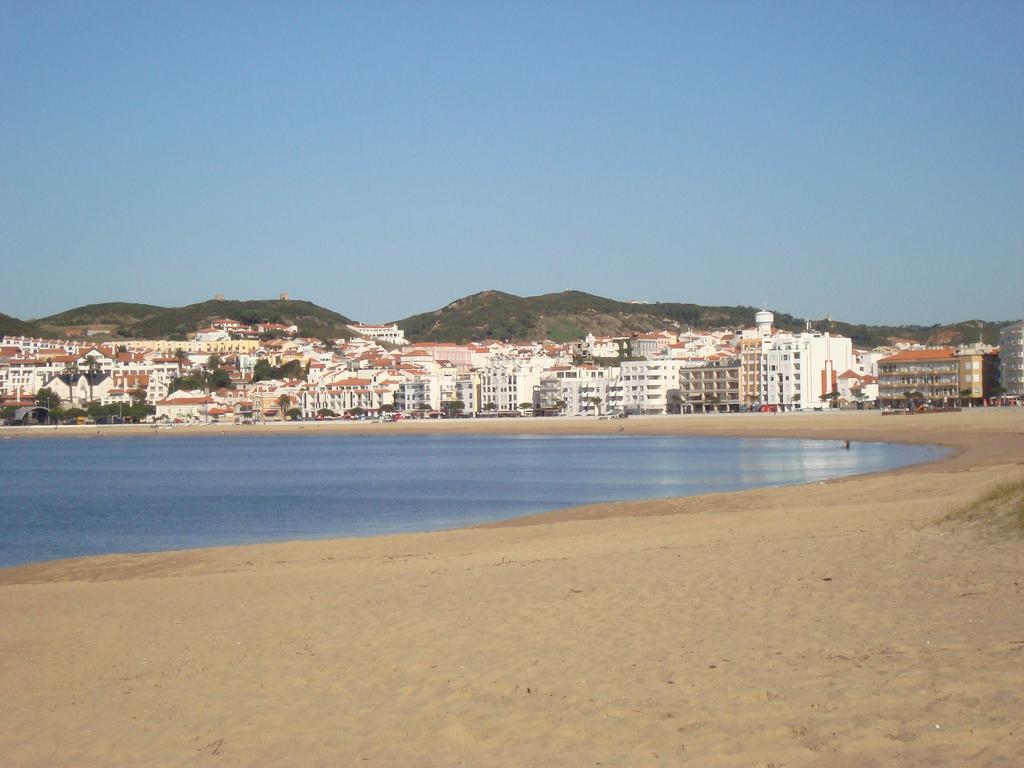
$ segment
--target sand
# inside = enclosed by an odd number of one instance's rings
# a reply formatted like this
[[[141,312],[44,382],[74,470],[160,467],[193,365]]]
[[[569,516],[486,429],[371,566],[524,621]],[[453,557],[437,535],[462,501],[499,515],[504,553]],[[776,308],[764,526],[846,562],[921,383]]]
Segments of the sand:
[[[438,533],[94,558],[0,570],[0,762],[6,766],[348,766],[650,766],[1021,766],[1024,757],[1024,538],[982,523],[947,522],[941,518],[1001,481],[1024,477],[1024,410],[976,410],[952,414],[887,417],[875,413],[674,417],[617,422],[577,419],[329,426],[352,431],[531,431],[791,435],[886,440],[945,444],[957,448],[955,456],[929,465],[812,485],[673,500],[599,505],[488,527]]]

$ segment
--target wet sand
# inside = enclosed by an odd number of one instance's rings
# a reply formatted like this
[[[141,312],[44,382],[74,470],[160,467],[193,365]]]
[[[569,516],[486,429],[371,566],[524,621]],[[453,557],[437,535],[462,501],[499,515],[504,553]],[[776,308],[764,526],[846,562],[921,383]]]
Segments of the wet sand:
[[[1024,477],[1024,410],[977,409],[960,413],[885,417],[875,413],[752,415],[626,419],[514,419],[386,424],[283,425],[278,429],[314,433],[515,432],[705,434],[817,437],[839,441],[884,440],[949,445],[956,454],[932,464],[818,484],[680,499],[595,505],[484,527],[449,532],[80,559],[0,571],[0,754],[9,766],[194,765],[433,765],[1018,766],[1024,757],[1024,538],[981,523],[944,522],[941,518],[1000,482]],[[274,433],[275,427],[210,427],[153,432],[132,427],[57,431],[64,436]],[[21,439],[35,430],[1,430],[0,436]]]

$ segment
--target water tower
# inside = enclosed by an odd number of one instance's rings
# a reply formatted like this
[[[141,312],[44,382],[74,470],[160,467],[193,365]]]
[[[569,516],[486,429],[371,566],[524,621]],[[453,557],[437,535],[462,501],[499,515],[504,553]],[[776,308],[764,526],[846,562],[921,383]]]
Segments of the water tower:
[[[771,336],[774,314],[766,309],[762,309],[755,314],[755,322],[758,334],[762,338],[766,338]]]

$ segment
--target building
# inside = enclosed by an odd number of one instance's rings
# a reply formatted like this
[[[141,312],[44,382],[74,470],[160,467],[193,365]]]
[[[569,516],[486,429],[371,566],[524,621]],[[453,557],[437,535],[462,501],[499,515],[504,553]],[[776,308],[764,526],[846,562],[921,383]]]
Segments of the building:
[[[784,409],[799,410],[830,407],[832,393],[838,393],[838,375],[853,367],[852,341],[848,338],[824,333],[808,331],[798,334],[781,333],[763,341],[760,370],[760,403],[777,405]]]
[[[535,388],[539,385],[545,366],[537,362],[506,357],[492,359],[485,368],[479,371],[480,385],[481,410],[487,411],[510,412],[519,411],[522,404],[527,403],[533,408]]]
[[[959,398],[960,382],[960,362],[953,347],[936,348],[902,351],[878,361],[879,379],[878,403],[883,407],[904,408],[911,399],[935,405],[952,404]]]
[[[1019,321],[1001,329],[1000,337],[999,356],[1001,378],[1001,386],[1004,394],[1019,397],[1024,396],[1024,321]]]
[[[617,370],[589,364],[583,364],[577,366],[561,365],[552,367],[544,374],[535,390],[534,407],[542,415],[591,415],[604,411],[599,407],[607,401],[609,373]]]
[[[680,370],[686,365],[683,361],[668,359],[654,361],[645,360],[624,362],[620,365],[618,378],[609,380],[607,391],[607,408],[609,413],[621,413],[641,415],[664,414],[668,412],[670,394],[679,388]]]
[[[677,404],[680,412],[686,413],[728,411],[739,411],[744,401],[741,394],[741,372],[742,364],[740,358],[734,357],[710,362],[703,366],[682,368],[679,372],[679,387],[677,403],[670,403],[670,408],[674,411]]]
[[[366,325],[365,324],[351,324],[347,327],[360,337],[396,345],[404,345],[408,343],[404,335],[404,331],[398,328],[397,324],[383,325]]]
[[[219,406],[214,397],[199,391],[176,391],[167,398],[156,403],[156,412],[155,417],[158,421],[187,422],[210,422],[210,416],[209,411]]]
[[[982,344],[973,344],[957,348],[958,371],[959,379],[958,387],[961,404],[980,404],[995,394],[999,385],[999,353],[992,347]]]
[[[102,402],[107,399],[112,388],[112,378],[106,373],[95,371],[69,371],[58,374],[49,379],[44,385],[60,397],[62,404],[84,408],[93,402]]]

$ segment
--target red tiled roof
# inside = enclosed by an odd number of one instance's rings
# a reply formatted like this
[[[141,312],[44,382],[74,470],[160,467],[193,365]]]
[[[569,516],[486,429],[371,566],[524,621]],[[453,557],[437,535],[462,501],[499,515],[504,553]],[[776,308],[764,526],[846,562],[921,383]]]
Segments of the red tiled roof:
[[[912,361],[919,361],[949,359],[955,358],[955,350],[951,347],[944,347],[936,349],[908,350],[902,351],[893,355],[882,359],[878,363]]]

